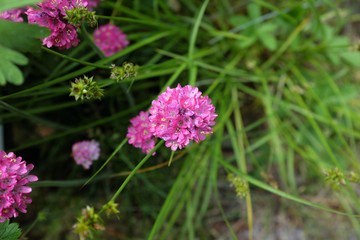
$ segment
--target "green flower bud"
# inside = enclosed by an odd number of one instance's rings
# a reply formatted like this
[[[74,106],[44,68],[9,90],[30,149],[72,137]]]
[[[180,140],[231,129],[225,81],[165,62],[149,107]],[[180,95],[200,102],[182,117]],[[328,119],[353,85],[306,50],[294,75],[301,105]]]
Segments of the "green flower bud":
[[[139,69],[139,66],[132,63],[130,63],[124,62],[122,66],[119,66],[111,65],[111,72],[110,79],[112,79],[116,81],[117,82],[122,81],[125,79],[133,79],[133,81],[136,77]]]
[[[71,85],[70,92],[69,96],[74,96],[76,101],[80,99],[81,100],[87,99],[89,100],[93,99],[97,99],[101,100],[101,98],[104,94],[104,90],[99,87],[97,83],[93,81],[93,77],[89,78],[87,76],[83,76],[85,77],[80,79],[75,79],[75,82],[72,82]]]
[[[236,195],[241,198],[242,198],[246,197],[249,192],[249,187],[247,181],[237,176],[236,177],[232,174],[229,174],[228,177],[228,181],[230,182],[230,186],[231,186],[235,187]]]
[[[109,216],[112,214],[117,214],[121,212],[117,209],[118,204],[113,201],[111,201],[107,203],[108,204],[103,205],[102,210],[105,211],[106,215]]]
[[[63,18],[67,19],[70,24],[74,26],[78,26],[84,21],[88,23],[89,25],[93,27],[97,25],[97,18],[95,14],[95,10],[94,12],[87,11],[89,10],[85,7],[83,6],[79,6],[69,10],[65,10],[67,15]]]
[[[324,170],[323,172],[325,176],[325,183],[331,186],[333,190],[339,190],[341,185],[345,185],[346,184],[345,177],[343,173],[344,172],[339,171],[338,168],[336,168],[332,170],[331,169],[326,171]]]

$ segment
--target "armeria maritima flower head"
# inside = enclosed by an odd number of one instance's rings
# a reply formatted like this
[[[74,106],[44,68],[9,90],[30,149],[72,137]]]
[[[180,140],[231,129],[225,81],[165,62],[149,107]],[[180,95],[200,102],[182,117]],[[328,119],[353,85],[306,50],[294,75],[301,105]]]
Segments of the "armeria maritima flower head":
[[[28,23],[35,23],[41,26],[48,27],[51,31],[51,35],[43,39],[42,38],[43,44],[49,48],[53,46],[59,47],[59,49],[68,49],[72,46],[77,46],[80,40],[78,39],[77,30],[76,32],[78,26],[74,26],[68,23],[68,21],[64,18],[66,15],[66,10],[69,10],[73,8],[82,6],[86,7],[88,2],[80,0],[48,0],[38,4],[37,5],[40,9],[29,8],[26,12],[28,16]]]
[[[32,200],[28,195],[32,191],[31,187],[25,186],[30,182],[34,182],[39,179],[34,175],[29,175],[29,172],[35,167],[31,164],[26,164],[25,160],[23,162],[21,157],[16,157],[16,155],[11,152],[7,155],[5,151],[0,151],[0,218],[0,222],[3,222],[7,219],[18,216],[18,211],[25,213],[27,212],[26,210],[27,204],[31,204]]]
[[[145,112],[141,111],[139,115],[135,117],[130,120],[132,126],[128,128],[128,132],[126,136],[127,137],[129,138],[128,143],[133,145],[138,148],[142,148],[142,152],[148,154],[155,146],[155,141],[153,136],[149,131],[150,124],[149,120],[149,116],[148,112]],[[155,155],[155,152],[152,154]]]
[[[94,31],[94,42],[99,49],[103,52],[106,57],[110,56],[120,51],[127,46],[128,46],[129,42],[126,38],[126,34],[123,33],[119,28],[114,25],[110,23],[99,27],[99,28]]]
[[[177,87],[172,89],[168,87],[167,90],[159,95],[158,100],[153,100],[152,105],[149,111],[150,115],[149,119],[151,124],[150,127],[150,131],[154,136],[166,140],[165,145],[174,151],[178,148],[181,149],[187,145],[188,145],[190,140],[198,142],[205,139],[206,135],[212,133],[212,127],[215,123],[214,119],[216,118],[215,108],[211,103],[211,101],[207,95],[203,96],[201,94],[197,87],[193,87],[189,85],[181,88],[180,83]]]
[[[23,22],[23,18],[21,16],[22,13],[24,13],[24,10],[22,9],[11,9],[13,10],[9,10],[2,12],[0,12],[0,19],[13,21],[16,22]]]
[[[92,140],[90,141],[83,141],[75,143],[72,147],[72,154],[76,163],[79,165],[82,165],[85,169],[89,169],[92,164],[93,161],[98,160],[98,159],[100,155],[100,151],[99,142],[95,141],[96,140]]]

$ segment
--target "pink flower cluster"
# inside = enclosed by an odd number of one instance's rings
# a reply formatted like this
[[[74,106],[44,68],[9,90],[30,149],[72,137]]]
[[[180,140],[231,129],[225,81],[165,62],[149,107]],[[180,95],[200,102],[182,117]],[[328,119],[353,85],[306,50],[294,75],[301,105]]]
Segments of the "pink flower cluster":
[[[74,26],[68,23],[64,18],[66,14],[65,10],[69,10],[75,7],[83,6],[86,7],[88,2],[80,0],[48,0],[38,4],[37,5],[40,9],[29,8],[26,12],[28,16],[28,23],[36,23],[41,26],[48,27],[51,31],[51,35],[43,39],[42,38],[43,44],[49,48],[53,46],[59,47],[59,49],[68,49],[72,46],[77,46],[80,40],[78,39],[77,30],[78,26]]]
[[[72,153],[75,161],[78,165],[82,165],[85,169],[89,169],[92,164],[93,161],[98,160],[98,159],[100,155],[100,151],[99,142],[95,141],[96,140],[92,140],[90,141],[83,141],[73,144],[72,149]]]
[[[215,119],[217,116],[215,109],[207,95],[201,96],[202,93],[195,87],[188,85],[182,88],[179,84],[176,88],[172,89],[168,87],[166,91],[159,95],[158,100],[153,100],[152,105],[148,112],[152,115],[149,118],[151,125],[149,130],[154,136],[166,140],[165,145],[174,151],[178,148],[181,149],[189,144],[189,139],[198,142],[205,139],[205,135],[212,133],[212,127],[215,123]]]
[[[3,11],[5,12],[0,12],[0,19],[6,20],[10,20],[16,22],[23,22],[23,18],[21,16],[22,13],[24,12],[23,9],[11,9],[13,10]]]
[[[132,126],[128,128],[128,132],[126,136],[127,137],[129,138],[128,143],[133,145],[138,148],[142,148],[142,152],[148,154],[155,146],[155,141],[152,134],[149,131],[150,124],[149,120],[149,116],[148,112],[145,112],[141,111],[139,115],[135,117],[130,120]],[[152,154],[155,155],[155,152]]]
[[[100,27],[94,31],[94,41],[97,47],[103,52],[106,57],[110,56],[121,50],[127,46],[128,46],[129,42],[126,38],[126,34],[123,33],[119,28],[114,25],[109,23]]]
[[[7,155],[5,151],[0,151],[0,218],[0,222],[3,222],[7,219],[18,216],[18,211],[25,213],[27,212],[26,210],[27,204],[31,204],[32,200],[28,195],[32,191],[31,187],[25,186],[30,182],[34,182],[39,179],[34,175],[29,175],[29,172],[35,167],[31,164],[26,165],[26,161],[22,161],[22,157],[16,157],[16,155],[11,152]]]
[[[142,147],[143,142],[148,139],[159,138],[165,140],[165,145],[175,151],[184,147],[189,144],[190,140],[198,142],[205,139],[206,135],[212,133],[212,127],[215,123],[214,119],[218,116],[215,112],[215,108],[208,96],[202,96],[198,88],[188,85],[182,88],[179,83],[177,87],[172,89],[168,87],[166,91],[162,93],[158,96],[158,100],[153,100],[151,108],[149,110],[150,115],[148,118],[148,113],[141,112],[139,116],[131,120],[132,125],[128,130],[129,143],[137,147]],[[155,141],[146,147],[147,154],[155,145]],[[139,126],[140,122],[145,124]]]

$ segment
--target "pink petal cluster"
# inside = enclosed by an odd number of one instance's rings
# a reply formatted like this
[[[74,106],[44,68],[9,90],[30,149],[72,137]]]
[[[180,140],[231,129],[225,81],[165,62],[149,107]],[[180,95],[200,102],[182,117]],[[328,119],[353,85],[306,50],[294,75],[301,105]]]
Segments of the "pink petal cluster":
[[[94,31],[94,41],[97,47],[103,52],[106,57],[110,56],[120,51],[127,46],[128,46],[129,42],[126,38],[126,34],[123,33],[119,28],[114,25],[109,23],[100,27]]]
[[[94,8],[98,6],[96,5],[98,5],[100,1],[104,1],[102,0],[87,0],[88,4],[87,7],[89,11],[93,11]]]
[[[149,120],[151,124],[149,130],[154,136],[166,140],[165,145],[174,151],[178,148],[181,149],[189,144],[189,139],[198,142],[205,139],[206,135],[212,133],[212,127],[215,123],[214,119],[218,116],[215,112],[215,108],[211,103],[211,99],[206,95],[203,97],[197,87],[193,87],[189,85],[181,88],[180,83],[177,87],[172,89],[168,87],[167,90],[159,95],[158,100],[153,100],[151,108],[149,110],[150,115]]]
[[[92,164],[93,161],[98,160],[98,159],[100,155],[100,151],[99,142],[95,141],[96,140],[92,140],[90,141],[83,141],[75,143],[72,147],[72,154],[76,163],[79,165],[82,165],[85,169],[89,169]]]
[[[139,115],[131,119],[130,121],[132,125],[128,128],[128,132],[126,136],[127,137],[129,138],[128,143],[133,145],[138,148],[142,148],[142,152],[148,154],[155,146],[155,141],[152,134],[149,131],[150,124],[149,119],[149,114],[150,113],[141,111]],[[154,153],[151,155],[155,155],[155,151]]]
[[[41,26],[48,27],[51,31],[51,35],[43,39],[42,38],[43,44],[49,48],[53,46],[59,47],[60,50],[64,49],[68,49],[72,46],[77,46],[80,41],[77,34],[77,26],[70,25],[64,17],[67,15],[65,10],[69,10],[75,7],[83,6],[86,7],[88,2],[80,0],[48,0],[36,5],[41,9],[28,8],[26,12],[28,16],[28,23],[35,23]]]
[[[25,213],[27,212],[26,210],[27,204],[31,204],[32,200],[28,195],[32,190],[32,187],[25,186],[30,182],[34,182],[39,179],[34,175],[29,175],[29,172],[35,167],[31,164],[26,165],[26,161],[22,161],[22,157],[16,157],[16,155],[11,152],[7,155],[5,151],[0,151],[0,218],[0,222],[3,222],[7,219],[18,216],[18,211]]]
[[[21,16],[22,13],[24,12],[23,9],[11,9],[13,10],[3,11],[5,12],[0,12],[0,19],[6,20],[10,20],[16,22],[23,22],[23,18]]]

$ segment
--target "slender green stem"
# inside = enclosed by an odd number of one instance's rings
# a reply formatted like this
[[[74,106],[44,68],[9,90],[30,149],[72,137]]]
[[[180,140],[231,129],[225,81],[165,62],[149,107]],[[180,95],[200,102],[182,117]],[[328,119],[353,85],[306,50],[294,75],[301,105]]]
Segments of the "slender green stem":
[[[117,15],[118,11],[118,7],[120,7],[122,2],[122,0],[117,0],[114,5],[115,6],[117,7],[114,7],[112,13],[111,12],[111,17],[115,17]],[[114,24],[114,20],[112,18],[110,21],[111,24]]]
[[[209,0],[205,0],[200,10],[193,28],[190,38],[188,53],[188,58],[189,76],[189,84],[193,86],[194,86],[196,81],[197,69],[196,65],[194,65],[193,60],[194,56],[195,44],[199,29],[202,18],[204,14],[206,8],[209,2]]]
[[[83,35],[85,40],[91,47],[101,59],[105,58],[105,56],[101,50],[99,49],[91,38],[88,32],[87,31],[86,27],[84,22],[83,22],[81,27],[82,35]]]
[[[92,63],[80,60],[70,57],[67,56],[57,52],[45,47],[42,47],[42,51],[43,50],[47,52],[60,57],[71,61],[74,62],[84,65],[93,67],[106,69],[110,69],[110,67],[108,66]]]
[[[175,151],[172,151],[171,154],[170,159],[168,165],[170,167],[172,161]]]
[[[99,19],[108,19],[114,21],[120,21],[133,23],[137,23],[145,25],[155,26],[159,28],[161,27],[164,28],[169,28],[167,29],[173,28],[172,26],[167,24],[158,22],[150,21],[135,19],[124,17],[114,17],[110,16],[96,15]]]
[[[290,45],[293,41],[300,33],[304,28],[311,18],[311,15],[310,15],[302,21],[298,26],[290,35],[286,40],[281,47],[279,47],[277,51],[261,66],[261,69],[264,70],[268,69],[286,50]]]
[[[150,151],[141,161],[132,171],[128,176],[123,183],[119,188],[112,198],[111,198],[109,202],[113,201],[117,200],[116,199],[122,191],[133,176],[138,170],[152,155],[165,141],[166,140],[161,140],[155,147],[155,148]]]
[[[325,206],[319,204],[313,203],[304,199],[299,198],[280,190],[275,188],[256,179],[240,171],[236,168],[230,164],[220,159],[219,162],[222,165],[227,169],[231,171],[239,176],[243,178],[252,184],[260,188],[277,195],[284,198],[309,206],[323,210],[330,212],[348,216],[355,216],[359,217],[360,215],[353,214],[332,209]]]
[[[93,176],[91,177],[84,183],[82,187],[86,186],[101,170],[105,167],[108,163],[116,154],[116,153],[120,151],[123,146],[128,140],[128,138],[125,138],[118,146],[108,158],[105,162],[95,173],[95,174],[91,175]]]
[[[233,88],[232,88],[232,97],[236,107],[234,109],[235,122],[236,130],[240,131],[244,128],[238,100],[238,96],[237,89]],[[245,155],[244,140],[245,136],[245,132],[241,132],[243,133],[238,134],[238,144],[240,152],[239,159],[238,167],[245,173],[247,172],[247,169]],[[253,221],[252,206],[250,190],[246,197],[247,214],[248,218],[249,238],[249,240],[253,240]]]
[[[132,52],[137,49],[165,37],[177,32],[177,30],[170,31],[162,32],[161,32],[155,35],[149,37],[139,42],[133,44],[119,52],[107,58],[102,59],[97,62],[99,64],[107,63],[115,60],[127,54]],[[40,89],[44,89],[46,87],[59,83],[85,73],[93,70],[95,68],[92,66],[87,66],[83,68],[70,73],[63,76],[55,79],[51,81],[47,82],[31,87],[25,89],[11,94],[6,96],[0,96],[0,100],[7,98],[13,97],[29,92]]]
[[[40,220],[41,213],[42,214],[44,213],[39,212],[39,213],[36,219],[32,223],[22,234],[19,239],[25,239],[25,237],[35,226]]]
[[[4,109],[13,113],[17,115],[28,119],[32,121],[37,123],[41,123],[58,129],[67,130],[71,129],[71,127],[67,126],[54,122],[41,118],[27,112],[14,107],[10,105],[5,102],[0,100],[0,109]]]

